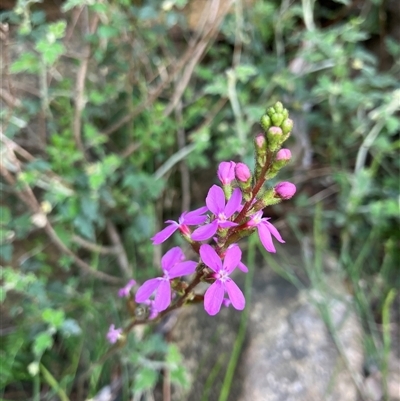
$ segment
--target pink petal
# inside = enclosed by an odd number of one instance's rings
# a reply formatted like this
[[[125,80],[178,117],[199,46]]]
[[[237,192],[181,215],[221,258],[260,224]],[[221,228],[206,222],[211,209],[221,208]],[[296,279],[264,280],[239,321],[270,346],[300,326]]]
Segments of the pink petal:
[[[188,212],[185,214],[181,216],[182,219],[182,223],[189,225],[196,225],[203,224],[206,220],[208,216],[206,215],[201,215],[205,213],[209,210],[206,206],[200,208],[193,211]]]
[[[230,199],[228,201],[224,211],[226,217],[228,218],[230,217],[236,212],[240,205],[242,200],[242,194],[240,189],[239,188],[235,188]]]
[[[194,273],[197,265],[197,263],[193,261],[184,261],[186,262],[179,263],[174,266],[169,272],[169,278],[173,279],[174,278],[192,274]]]
[[[172,222],[176,224],[172,224],[168,226],[153,236],[151,239],[153,241],[153,245],[157,245],[160,244],[170,237],[178,228],[178,225],[174,222]]]
[[[220,310],[223,301],[224,295],[224,290],[223,286],[221,282],[217,280],[209,287],[205,293],[204,298],[204,307],[207,313],[212,316],[217,314]]]
[[[249,271],[247,266],[242,262],[239,262],[238,266],[237,266],[242,272],[247,273]]]
[[[233,247],[229,248],[226,252],[223,264],[223,267],[227,270],[229,274],[237,267],[241,259],[242,253],[238,245]]]
[[[184,222],[184,224],[191,225],[198,225],[202,224],[207,220],[208,216],[206,215],[201,216],[195,215],[197,216],[185,217]]]
[[[227,228],[236,226],[239,224],[230,221],[227,221],[219,223],[219,227],[223,228]]]
[[[161,266],[163,270],[168,271],[176,264],[180,262],[184,259],[184,255],[183,252],[180,247],[174,247],[169,250],[169,251],[165,253],[161,260]]]
[[[202,260],[204,264],[211,268],[213,271],[218,272],[222,269],[222,264],[221,259],[216,252],[211,246],[207,244],[202,244],[199,251]]]
[[[207,224],[198,228],[192,233],[191,238],[196,241],[201,241],[206,240],[210,238],[217,232],[218,226],[218,220],[215,220],[209,224]]]
[[[160,312],[166,309],[167,309],[171,302],[171,289],[169,281],[165,280],[161,280],[160,284],[158,288],[157,293],[155,297],[154,304],[155,309]]]
[[[143,283],[136,293],[135,300],[137,303],[141,303],[147,300],[159,286],[161,281],[160,278],[156,278],[148,280],[144,283]]]
[[[225,197],[224,193],[222,189],[216,185],[213,185],[210,189],[206,198],[206,204],[208,208],[214,215],[218,215],[220,213],[224,211],[225,205]]]
[[[264,220],[263,219],[261,224],[267,225],[266,226],[272,235],[281,243],[285,243],[277,229],[269,222]]]
[[[233,280],[229,278],[224,284],[225,284],[225,288],[229,296],[230,301],[231,301],[234,308],[238,310],[243,310],[245,306],[245,300],[244,296],[242,292]]]
[[[263,245],[268,252],[274,253],[277,251],[276,250],[273,243],[271,234],[269,230],[265,225],[266,224],[259,224],[257,227],[260,240]]]

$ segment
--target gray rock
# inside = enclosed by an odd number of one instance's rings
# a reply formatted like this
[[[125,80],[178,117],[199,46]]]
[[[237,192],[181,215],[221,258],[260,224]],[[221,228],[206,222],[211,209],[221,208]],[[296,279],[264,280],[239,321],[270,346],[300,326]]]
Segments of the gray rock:
[[[363,361],[360,326],[351,307],[351,303],[344,291],[339,291],[337,285],[330,287],[335,288],[336,294],[312,290],[299,290],[287,281],[264,268],[255,271],[250,311],[245,339],[230,389],[229,401],[356,401]],[[184,355],[184,362],[191,376],[192,384],[190,392],[174,394],[173,400],[208,401],[218,400],[228,363],[238,331],[242,313],[231,308],[224,309],[215,317],[208,316],[200,306],[183,308],[173,333],[173,339]],[[328,316],[330,331],[321,315]],[[241,273],[234,278],[240,284]]]

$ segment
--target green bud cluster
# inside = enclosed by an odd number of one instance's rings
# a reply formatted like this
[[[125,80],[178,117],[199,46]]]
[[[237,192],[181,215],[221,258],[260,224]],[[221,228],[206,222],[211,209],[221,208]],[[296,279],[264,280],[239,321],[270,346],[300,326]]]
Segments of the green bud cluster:
[[[268,150],[274,152],[278,151],[281,147],[284,141],[288,139],[291,131],[293,127],[293,121],[289,117],[289,113],[287,109],[283,107],[282,102],[276,102],[274,106],[268,108],[265,114],[261,118],[260,123],[266,135],[267,143]]]

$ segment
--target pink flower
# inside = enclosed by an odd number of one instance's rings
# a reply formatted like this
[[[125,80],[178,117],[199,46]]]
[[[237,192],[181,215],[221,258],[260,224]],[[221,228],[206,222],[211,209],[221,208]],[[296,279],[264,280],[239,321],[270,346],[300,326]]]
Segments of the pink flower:
[[[270,223],[267,221],[271,218],[262,218],[263,214],[262,210],[252,216],[251,220],[248,221],[247,224],[248,227],[257,227],[259,237],[261,242],[265,248],[268,252],[275,253],[276,251],[275,247],[272,240],[273,235],[280,243],[286,243],[281,237],[277,229]]]
[[[242,272],[247,273],[249,271],[247,266],[244,263],[240,261],[237,266]],[[227,248],[230,249],[235,247],[239,247],[238,244],[232,244]],[[223,257],[227,254],[225,253],[226,254],[222,255]]]
[[[247,182],[251,177],[251,173],[249,168],[246,164],[242,163],[237,163],[235,169],[235,173],[237,180],[243,182]]]
[[[218,313],[224,300],[224,295],[226,291],[230,301],[235,309],[239,310],[243,310],[245,306],[245,299],[243,293],[236,284],[229,276],[232,271],[237,267],[241,259],[241,251],[238,246],[227,249],[223,264],[221,259],[213,248],[207,244],[203,244],[200,248],[200,255],[203,262],[215,272],[213,276],[216,280],[207,290],[204,297],[204,308],[209,315],[214,315]]]
[[[136,284],[135,280],[131,279],[132,280],[129,280],[127,284],[118,291],[118,296],[122,298],[123,297],[128,297],[130,293],[130,291],[135,284],[136,286]]]
[[[230,185],[231,183],[235,178],[235,167],[236,163],[232,161],[228,162],[221,162],[219,165],[217,173],[218,177],[223,185]]]
[[[150,298],[153,293],[155,293],[154,303],[154,307],[159,313],[167,308],[171,302],[171,289],[170,280],[175,278],[194,273],[197,263],[193,261],[184,261],[184,255],[182,251],[179,247],[174,247],[167,252],[161,259],[161,265],[164,275],[160,277],[148,280],[142,284],[142,285],[138,290],[135,297],[135,301],[138,303],[146,303]]]
[[[281,182],[274,187],[276,195],[280,198],[283,199],[290,199],[296,192],[296,186],[293,184],[289,182]]]
[[[121,328],[115,329],[115,325],[113,324],[111,324],[109,328],[108,332],[106,336],[107,340],[112,344],[116,343],[120,338],[122,334],[123,330]]]
[[[168,220],[164,223],[169,223],[171,224],[153,236],[151,239],[153,241],[153,245],[157,245],[160,244],[169,238],[175,231],[179,229],[184,235],[190,236],[191,232],[187,225],[197,225],[201,224],[205,222],[208,216],[201,215],[207,211],[207,207],[204,206],[200,208],[193,211],[187,212],[182,213],[177,223],[176,221]]]
[[[192,234],[191,238],[196,241],[201,241],[209,239],[217,232],[218,228],[226,228],[238,225],[229,220],[233,214],[237,211],[241,203],[242,195],[239,188],[234,189],[231,197],[225,205],[225,196],[223,190],[215,184],[209,190],[206,200],[206,204],[209,210],[215,215],[215,219],[210,223],[196,229]]]
[[[277,152],[275,160],[290,160],[292,155],[290,150],[285,148],[282,148]]]

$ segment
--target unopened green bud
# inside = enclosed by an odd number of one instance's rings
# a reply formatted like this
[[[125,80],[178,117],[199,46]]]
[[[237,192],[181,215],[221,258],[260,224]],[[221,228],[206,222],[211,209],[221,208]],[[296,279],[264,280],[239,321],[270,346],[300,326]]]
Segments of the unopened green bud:
[[[266,114],[261,117],[260,123],[265,132],[270,128],[272,124],[271,121],[270,117]]]
[[[269,107],[266,112],[267,115],[271,117],[276,113],[274,107]]]
[[[285,120],[286,119],[289,117],[289,113],[287,109],[285,108],[282,113],[282,114]]]
[[[279,127],[282,123],[284,119],[284,117],[281,113],[277,113],[272,116],[271,115],[271,120],[274,126],[275,126]]]
[[[293,127],[293,120],[287,118],[287,119],[284,120],[280,126],[281,126],[282,130],[284,135],[287,135],[292,131]]]
[[[276,102],[274,106],[275,112],[281,114],[283,111],[284,110],[283,105],[280,101]]]

